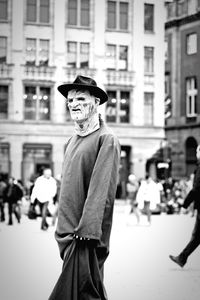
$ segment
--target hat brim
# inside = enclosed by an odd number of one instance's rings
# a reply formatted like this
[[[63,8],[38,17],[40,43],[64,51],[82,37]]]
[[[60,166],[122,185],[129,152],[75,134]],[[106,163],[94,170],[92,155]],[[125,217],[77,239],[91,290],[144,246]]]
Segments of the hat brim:
[[[100,88],[96,86],[89,85],[83,84],[75,84],[71,83],[73,84],[64,84],[57,87],[58,91],[66,98],[67,98],[68,92],[73,89],[84,90],[88,90],[91,94],[92,95],[100,99],[100,105],[108,101],[108,96],[105,91],[104,91]]]

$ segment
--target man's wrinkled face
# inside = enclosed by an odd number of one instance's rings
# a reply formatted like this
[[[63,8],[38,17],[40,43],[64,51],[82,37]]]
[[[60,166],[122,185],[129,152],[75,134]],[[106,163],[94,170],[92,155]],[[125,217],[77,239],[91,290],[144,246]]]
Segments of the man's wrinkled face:
[[[83,91],[71,90],[68,93],[67,103],[70,111],[70,113],[72,120],[78,123],[82,123],[92,116],[93,114],[97,112],[97,107],[99,103],[99,101],[92,95],[87,91]]]

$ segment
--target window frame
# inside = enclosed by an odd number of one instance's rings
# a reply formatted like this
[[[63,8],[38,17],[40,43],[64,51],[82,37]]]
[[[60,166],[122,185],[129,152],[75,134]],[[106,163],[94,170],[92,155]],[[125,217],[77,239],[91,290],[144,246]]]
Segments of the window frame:
[[[25,55],[26,65],[37,66],[49,66],[50,60],[50,39],[39,39],[28,37],[26,37],[25,42],[26,49],[25,50]],[[31,59],[29,60],[27,59],[29,54],[27,49],[29,45],[28,46],[28,41],[33,41],[33,49],[32,51],[36,54],[32,55],[32,57],[35,58],[31,63]],[[41,54],[42,50],[44,52],[45,50],[48,54],[48,56],[47,58],[45,63],[45,59],[43,63],[42,62],[42,57],[45,57]],[[41,48],[42,41],[43,42],[47,42],[48,47],[45,49]],[[31,55],[30,56],[31,58]]]
[[[68,0],[66,5],[66,9],[67,13],[66,12],[67,23],[66,21],[67,26],[72,27],[79,27],[88,29],[91,25],[91,0]],[[70,17],[70,10],[72,10],[73,8],[74,14],[74,22],[70,22],[70,18],[72,20]],[[84,18],[84,11],[88,16],[88,22],[87,24],[83,24]],[[87,1],[88,6],[88,9],[87,10],[85,6],[84,8],[84,1]],[[70,4],[74,4],[76,3],[75,7],[72,5],[71,9],[69,6]]]
[[[0,120],[7,120],[9,115],[9,91],[10,87],[9,89],[9,84],[5,84],[1,83],[0,86],[0,90],[3,86],[5,88],[6,86],[7,90],[7,93],[3,92],[6,94],[7,98],[0,97]],[[2,109],[2,107],[6,107],[6,109],[4,112]],[[1,100],[5,102],[3,104],[2,106]],[[1,92],[0,94],[1,96]],[[1,112],[3,111],[3,113]]]
[[[144,125],[147,126],[145,125],[153,126],[154,122],[154,96],[155,98],[154,92],[149,92],[145,91],[144,94]],[[148,103],[149,101],[150,103],[150,104]]]
[[[130,120],[131,102],[131,91],[126,89],[121,88],[116,90],[108,89],[107,91],[108,97],[109,99],[107,103],[106,104],[106,113],[105,111],[106,122],[113,124],[130,124]],[[127,93],[129,97],[126,99],[128,99],[128,103],[127,108],[128,106],[128,111],[127,116],[125,116],[121,113],[126,110],[126,107],[123,108],[124,103],[122,103],[122,100],[124,100],[122,97],[123,92],[125,94]],[[111,112],[111,115],[107,114],[108,110],[112,111]],[[121,120],[125,117],[127,117],[127,121],[125,120],[126,121]],[[116,96],[112,98],[108,95],[111,95],[112,94]],[[109,119],[109,117],[114,119],[113,120]],[[112,101],[113,99],[113,104],[111,103]]]
[[[125,32],[129,31],[129,16],[130,6],[130,2],[129,0],[125,1],[117,0],[107,0],[107,4],[106,19],[107,17],[106,26],[106,30],[111,31],[120,31]],[[126,11],[128,12],[125,14],[122,9],[123,5],[126,5],[127,7]],[[127,20],[125,28],[122,28],[123,20]],[[113,11],[110,9],[109,4],[114,4],[114,8]],[[113,15],[113,22],[111,22],[111,19]],[[111,27],[111,23],[113,24]]]
[[[90,43],[86,41],[73,41],[71,40],[66,42],[66,49],[67,47],[66,54],[66,64],[68,68],[81,68],[79,69],[88,68],[86,69],[90,68]],[[87,45],[88,47],[88,65],[86,66],[81,65],[82,63],[82,62],[81,58],[82,54],[81,50],[83,45]],[[74,44],[75,47],[75,51],[70,53],[74,53],[75,57],[74,65],[70,65],[68,58],[70,52],[69,51],[69,46],[70,44]]]
[[[186,117],[188,118],[192,118],[197,116],[197,101],[198,91],[197,80],[196,76],[190,76],[192,77],[187,77],[185,82],[186,94]],[[192,86],[193,86],[193,88],[189,88]]]
[[[9,0],[0,0],[0,10],[2,13],[3,9],[2,11],[2,6],[5,6],[3,7],[5,14],[5,18],[3,17],[3,13],[1,18],[1,14],[0,17],[0,22],[7,22],[9,17],[9,13],[8,8],[9,4]]]
[[[51,117],[52,93],[52,87],[48,85],[43,84],[38,84],[36,85],[28,83],[25,83],[23,88],[24,88],[23,100],[24,118],[25,121],[40,122],[47,122],[51,121]],[[42,118],[41,115],[42,106],[40,102],[44,96],[42,96],[42,92],[40,91],[43,89],[49,89],[49,92],[48,97],[49,95],[47,110],[48,108],[48,113],[47,118]],[[35,93],[29,101],[34,100],[36,101],[34,106],[31,105],[30,107],[33,108],[33,113],[32,111],[33,116],[32,117],[28,117],[29,112],[25,109],[29,107],[27,106],[26,105],[26,101],[28,93],[26,93],[26,89],[28,89],[29,88],[35,90]],[[47,100],[48,99],[43,99],[43,101]],[[35,112],[34,110],[35,108]]]
[[[144,74],[154,74],[154,64],[155,48],[151,46],[144,46]],[[151,50],[152,55],[149,55],[150,52],[148,53],[147,54],[147,50]],[[148,69],[147,67],[148,65]]]
[[[128,61],[129,57],[128,56],[129,50],[129,46],[127,45],[116,44],[112,44],[108,43],[110,44],[106,44],[106,52],[105,54],[107,70],[113,70],[128,71]],[[125,60],[120,59],[121,51],[120,51],[123,47],[126,48],[126,60],[124,59]],[[113,47],[114,51],[109,51],[108,47]],[[124,62],[125,66],[124,68],[122,67],[121,66],[122,62]],[[110,55],[111,57],[109,58],[109,53],[114,53],[114,55]],[[110,66],[108,65],[113,65],[113,68],[112,66],[108,67]]]
[[[198,40],[197,41],[198,37],[198,36],[196,32],[193,32],[186,35],[186,54],[189,55],[197,54]],[[193,36],[194,38],[195,36],[195,40],[193,41],[191,40]],[[194,50],[190,49],[194,47]],[[192,44],[195,43],[194,45]]]
[[[51,1],[49,0],[26,0],[25,20],[26,23],[31,24],[42,24],[43,26],[48,25],[50,25],[51,21]],[[29,16],[30,10],[27,8],[31,6],[31,1],[34,1],[35,3],[35,5],[32,4],[32,7],[35,7],[35,16],[34,20],[29,20]],[[43,21],[42,18],[42,9],[44,9],[44,7],[47,7],[46,11],[48,16],[48,20],[47,21]],[[44,4],[43,1],[47,1],[48,3],[49,4],[45,6]],[[28,6],[28,2],[30,3]],[[43,6],[42,4],[43,3]],[[31,17],[31,14],[30,15]]]
[[[0,36],[0,40],[2,40],[2,45],[0,42],[0,53],[2,50],[2,54],[5,53],[5,55],[6,56],[2,56],[2,60],[1,62],[1,55],[0,58],[0,64],[5,63],[6,65],[7,61],[7,52],[8,42],[8,38],[5,36]],[[6,58],[4,59],[3,59],[4,57]]]
[[[154,4],[150,3],[144,3],[144,32],[147,33],[152,33],[154,32],[155,20],[155,8]],[[149,11],[149,15],[146,13],[148,9],[147,10],[147,6],[149,8],[151,7],[152,9],[151,13],[152,13],[151,15]],[[150,23],[151,24],[150,29],[147,25]]]

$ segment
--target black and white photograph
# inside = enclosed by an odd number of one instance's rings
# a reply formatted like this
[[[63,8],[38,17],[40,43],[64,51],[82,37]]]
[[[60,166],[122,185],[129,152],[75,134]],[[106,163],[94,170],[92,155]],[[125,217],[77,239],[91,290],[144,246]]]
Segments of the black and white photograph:
[[[200,300],[200,92],[200,0],[0,0],[0,300]]]

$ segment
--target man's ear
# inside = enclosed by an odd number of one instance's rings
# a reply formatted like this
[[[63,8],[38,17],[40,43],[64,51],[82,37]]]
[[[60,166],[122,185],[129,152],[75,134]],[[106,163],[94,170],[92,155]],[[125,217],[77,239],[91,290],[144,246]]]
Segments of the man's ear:
[[[95,98],[95,102],[98,106],[100,102],[100,99],[96,97]]]

